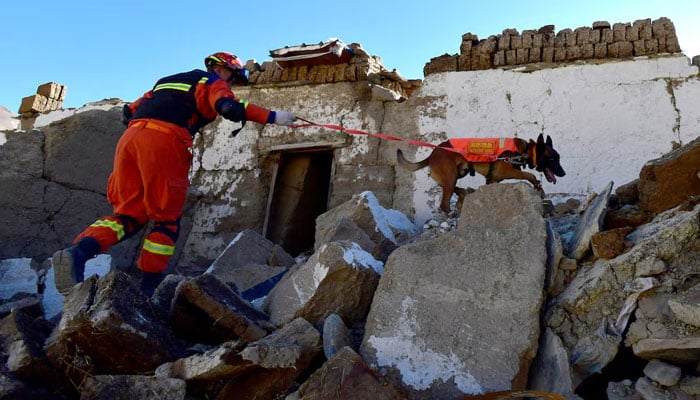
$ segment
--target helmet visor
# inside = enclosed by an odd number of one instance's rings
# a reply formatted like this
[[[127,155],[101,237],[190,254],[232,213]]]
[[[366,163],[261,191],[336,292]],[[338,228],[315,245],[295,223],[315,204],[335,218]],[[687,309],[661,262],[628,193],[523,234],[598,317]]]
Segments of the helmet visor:
[[[248,84],[248,77],[249,73],[247,69],[243,68],[236,68],[231,70],[231,75],[228,80],[229,84],[239,86],[244,86]]]

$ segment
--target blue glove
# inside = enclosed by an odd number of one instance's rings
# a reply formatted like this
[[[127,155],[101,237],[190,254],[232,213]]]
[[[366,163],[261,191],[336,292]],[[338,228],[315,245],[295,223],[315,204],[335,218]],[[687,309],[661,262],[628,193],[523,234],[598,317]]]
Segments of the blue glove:
[[[293,124],[296,118],[294,114],[292,113],[287,112],[283,111],[275,111],[274,123],[278,125],[288,126]]]

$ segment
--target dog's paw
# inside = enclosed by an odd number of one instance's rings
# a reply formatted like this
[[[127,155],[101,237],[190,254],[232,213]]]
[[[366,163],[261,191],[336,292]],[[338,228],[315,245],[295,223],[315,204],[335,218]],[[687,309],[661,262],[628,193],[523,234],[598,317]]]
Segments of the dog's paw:
[[[534,188],[539,194],[541,198],[543,198],[545,197],[545,193],[540,182],[538,181],[535,183],[533,183]]]

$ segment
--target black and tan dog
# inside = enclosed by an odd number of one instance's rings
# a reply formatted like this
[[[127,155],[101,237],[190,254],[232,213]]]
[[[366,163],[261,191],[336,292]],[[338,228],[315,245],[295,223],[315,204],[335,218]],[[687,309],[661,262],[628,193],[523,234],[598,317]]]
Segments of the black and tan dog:
[[[541,195],[545,195],[540,183],[533,174],[520,170],[524,165],[543,173],[549,182],[556,183],[556,177],[565,177],[565,172],[560,163],[560,156],[554,148],[550,136],[545,140],[541,133],[536,142],[531,139],[529,141],[519,138],[451,139],[442,143],[424,160],[412,163],[405,159],[401,150],[397,150],[398,164],[412,172],[430,166],[430,176],[443,188],[440,208],[447,214],[450,210],[450,200],[453,193],[458,195],[458,206],[462,204],[467,191],[456,186],[457,180],[469,174],[473,176],[475,171],[486,177],[486,183],[496,183],[506,179],[524,179],[529,181]]]

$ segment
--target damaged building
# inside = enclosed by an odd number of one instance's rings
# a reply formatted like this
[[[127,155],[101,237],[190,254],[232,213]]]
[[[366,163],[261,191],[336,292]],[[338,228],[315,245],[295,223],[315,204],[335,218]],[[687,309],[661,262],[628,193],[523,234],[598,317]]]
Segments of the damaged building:
[[[91,277],[66,296],[62,314],[48,321],[33,307],[24,315],[9,305],[1,331],[8,394],[31,390],[22,383],[36,379],[48,391],[69,398],[97,398],[110,390],[158,390],[170,397],[228,398],[234,392],[270,398],[325,398],[323,378],[332,379],[337,390],[370,398],[455,399],[496,391],[536,389],[568,398],[594,398],[601,393],[683,396],[698,396],[694,261],[697,253],[698,138],[700,129],[698,65],[682,54],[671,20],[660,18],[555,31],[553,26],[519,32],[510,28],[482,40],[469,32],[462,36],[458,54],[437,56],[425,64],[423,80],[407,80],[356,43],[332,42],[278,49],[264,63],[247,62],[251,85],[235,90],[239,97],[274,109],[288,109],[301,118],[296,127],[248,124],[234,137],[230,134],[241,125],[219,118],[196,137],[190,189],[170,275],[151,299],[117,295],[133,293],[129,280],[142,237],[135,237],[109,250],[113,270],[101,278]],[[45,285],[49,254],[68,245],[83,227],[112,212],[104,197],[116,143],[124,129],[119,116],[125,100],[111,99],[72,110],[40,110],[34,101],[16,129],[1,131],[0,259],[26,258],[40,274],[35,286]],[[461,185],[476,188],[458,212],[447,217],[439,209],[440,190],[425,170],[413,173],[396,167],[396,150],[400,148],[412,159],[424,159],[435,144],[452,137],[551,136],[568,175],[554,184],[542,179],[547,201],[543,203],[528,184],[486,185],[479,176],[463,178]],[[617,377],[608,366],[631,365],[629,376]],[[104,351],[133,343],[136,355]],[[104,331],[117,333],[103,342],[85,339]],[[356,371],[354,381],[336,371]],[[310,51],[325,58],[303,58]]]

